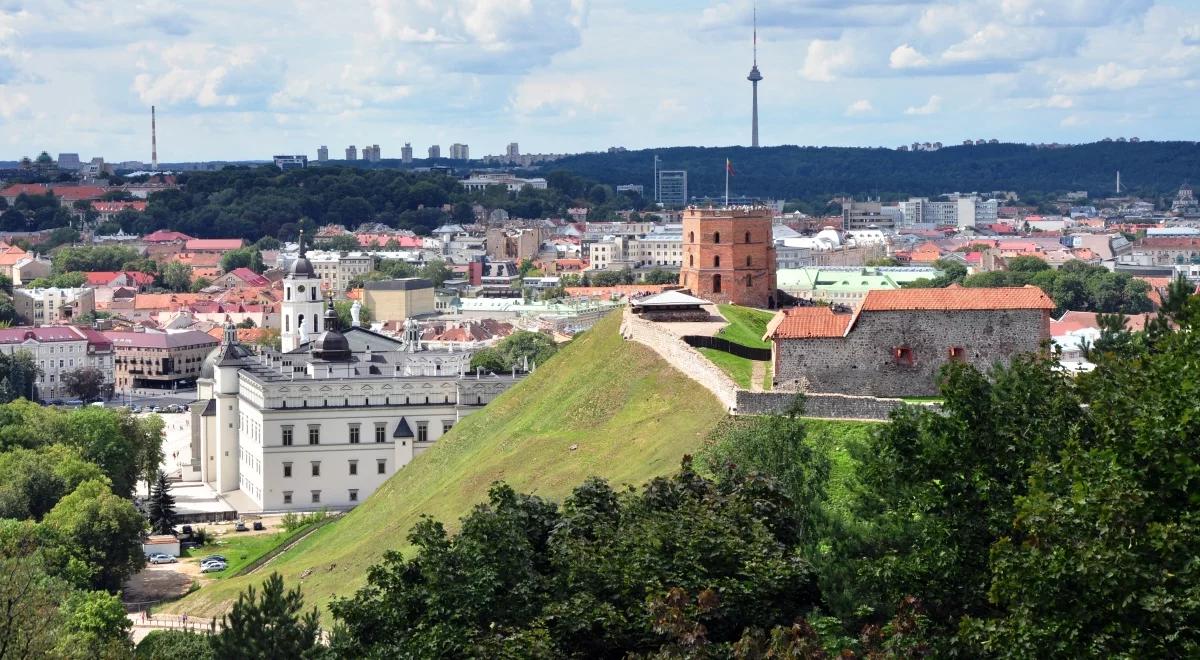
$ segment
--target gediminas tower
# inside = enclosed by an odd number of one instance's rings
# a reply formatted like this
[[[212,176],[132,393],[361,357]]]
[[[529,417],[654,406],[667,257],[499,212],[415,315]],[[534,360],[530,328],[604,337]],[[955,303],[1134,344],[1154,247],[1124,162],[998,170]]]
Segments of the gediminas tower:
[[[687,208],[683,216],[683,262],[680,273],[680,284],[698,297],[720,303],[728,303],[761,308],[774,308],[776,304],[776,257],[772,234],[772,210],[765,207],[733,207],[729,208]]]

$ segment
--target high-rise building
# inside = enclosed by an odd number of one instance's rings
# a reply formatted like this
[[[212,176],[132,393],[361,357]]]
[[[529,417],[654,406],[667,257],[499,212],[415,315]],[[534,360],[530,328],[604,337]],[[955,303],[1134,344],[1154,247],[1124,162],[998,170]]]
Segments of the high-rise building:
[[[759,147],[758,103],[757,88],[758,84],[763,78],[757,66],[757,41],[756,18],[756,6],[754,12],[753,45],[753,64],[747,79],[752,82],[752,147]]]
[[[975,196],[960,196],[957,201],[956,219],[958,228],[974,228],[976,225],[976,204],[978,200]]]
[[[437,159],[441,158],[440,145],[431,145],[428,149],[428,157],[430,160]]]
[[[378,162],[381,158],[380,148],[378,144],[367,145],[362,148],[362,159],[369,162]]]
[[[843,212],[843,229],[847,231],[874,228],[895,230],[894,218],[883,215],[881,202],[877,201],[860,202],[852,200],[844,200],[842,204]]]
[[[520,155],[519,146],[517,142],[512,142],[507,145],[506,152],[506,158],[511,161],[514,160],[519,159]]]
[[[461,160],[465,161],[469,160],[469,148],[467,144],[455,143],[450,146],[449,157],[453,160]]]
[[[60,170],[78,171],[82,165],[78,153],[59,153],[57,163]]]
[[[766,207],[745,208],[688,208],[683,214],[683,261],[680,272],[680,283],[694,295],[711,301],[764,308],[774,308],[776,293],[776,257],[773,236],[773,211]]]
[[[658,184],[657,188],[658,196],[658,202],[666,206],[683,206],[688,203],[687,170],[658,170]]]
[[[321,145],[317,151],[317,158],[318,162],[323,162],[328,161],[329,157],[328,147],[325,145]]]
[[[406,142],[402,148],[401,154],[403,163],[408,164],[412,162],[413,158],[413,150],[411,144]]]
[[[357,160],[357,148],[353,145],[349,145],[345,150],[345,161],[353,161]]]

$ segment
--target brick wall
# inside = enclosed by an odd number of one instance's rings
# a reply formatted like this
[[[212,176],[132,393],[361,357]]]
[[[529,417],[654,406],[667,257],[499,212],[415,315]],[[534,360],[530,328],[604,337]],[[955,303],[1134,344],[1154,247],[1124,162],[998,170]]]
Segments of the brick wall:
[[[621,333],[626,339],[636,341],[652,349],[674,367],[715,395],[728,410],[732,410],[736,402],[736,384],[715,365],[695,349],[687,345],[680,339],[650,322],[633,315],[627,306],[624,312]]]
[[[863,312],[847,337],[787,340],[777,341],[775,351],[775,389],[796,390],[801,379],[806,379],[808,389],[820,392],[872,396],[929,396],[938,394],[936,378],[940,368],[951,360],[951,348],[961,349],[960,358],[986,372],[996,362],[1007,363],[1016,354],[1038,351],[1042,340],[1049,337],[1048,314],[1041,310],[996,310],[992,311],[907,311]],[[894,357],[894,349],[906,346],[911,352],[911,364],[903,364]]]

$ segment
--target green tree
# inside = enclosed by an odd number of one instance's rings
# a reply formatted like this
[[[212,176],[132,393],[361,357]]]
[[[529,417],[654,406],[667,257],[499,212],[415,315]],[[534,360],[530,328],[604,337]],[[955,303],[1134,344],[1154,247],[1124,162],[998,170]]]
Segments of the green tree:
[[[341,328],[346,329],[352,327],[352,320],[351,310],[354,301],[348,300],[334,302],[334,307],[338,317],[338,321]],[[365,306],[360,306],[360,322],[363,327],[368,327],[373,318],[369,308]]]
[[[37,549],[28,547],[29,554],[0,552],[0,658],[26,660],[51,657],[57,643],[62,618],[58,607],[71,592],[71,586],[64,581],[47,574],[36,557],[31,555]]]
[[[174,533],[174,527],[176,523],[175,500],[171,493],[171,486],[165,474],[160,470],[153,484],[149,502],[149,523],[153,533],[166,535]]]
[[[353,234],[344,234],[323,239],[315,245],[316,249],[335,251],[357,251],[362,249],[357,236]]]
[[[215,660],[207,635],[181,630],[152,630],[138,643],[133,656],[136,660]]]
[[[202,291],[212,285],[212,281],[204,277],[198,277],[193,282],[190,288],[190,292],[196,293]]]
[[[117,660],[130,657],[134,648],[128,636],[132,625],[118,596],[99,591],[76,591],[62,603],[63,622],[56,651],[56,657],[81,659],[100,658]]]
[[[170,262],[162,270],[161,280],[164,286],[171,291],[180,292],[184,292],[189,291],[192,283],[192,272],[191,268],[184,264],[179,262]]]
[[[82,366],[66,372],[61,375],[61,382],[72,396],[85,402],[97,401],[101,398],[104,391],[104,374],[99,368],[88,366]]]
[[[11,402],[18,398],[24,398],[30,400],[37,400],[36,381],[40,371],[30,352],[25,350],[21,350],[13,353],[0,353],[0,403],[6,403]]]
[[[447,279],[453,275],[453,271],[449,268],[445,262],[439,259],[435,259],[425,263],[418,271],[418,276],[430,280],[433,284],[435,288],[441,287]]]
[[[472,356],[469,368],[473,371],[480,369],[486,373],[496,373],[506,371],[508,366],[503,358],[497,350],[489,347],[475,352]]]
[[[713,593],[698,621],[716,657],[726,656],[747,627],[789,624],[819,601],[812,570],[791,544],[788,498],[761,474],[712,482],[695,473],[686,459],[678,475],[653,480],[640,492],[616,491],[600,479],[585,480],[559,508],[536,496],[519,494],[503,484],[492,485],[487,503],[478,506],[461,521],[459,534],[450,537],[441,524],[425,518],[408,535],[417,552],[409,558],[392,551],[370,572],[367,585],[353,597],[336,600],[331,609],[345,627],[333,649],[346,657],[623,657],[633,653],[664,658],[677,641],[671,629],[656,624],[652,603],[674,590]]]
[[[105,481],[90,480],[82,483],[74,491],[62,498],[44,518],[45,525],[68,540],[75,554],[95,569],[91,584],[94,588],[112,591],[119,589],[126,579],[142,568],[145,561],[141,548],[141,537],[146,527],[146,521],[129,500],[114,495]]]
[[[272,573],[262,585],[262,592],[258,594],[252,585],[242,592],[229,613],[222,617],[220,629],[215,626],[209,638],[213,656],[217,658],[244,658],[248,660],[272,660],[276,658],[307,658],[318,657],[324,652],[319,642],[318,616],[315,609],[304,613],[303,597],[299,588],[285,591],[283,580],[277,573]]]
[[[260,274],[265,270],[265,266],[262,260],[261,253],[258,249],[252,246],[248,246],[241,248],[231,250],[222,255],[220,265],[223,272],[229,272],[238,268],[244,267]]]
[[[96,464],[84,460],[77,449],[63,445],[51,444],[34,449],[14,448],[0,453],[0,518],[41,520],[61,499],[85,481],[96,479],[108,481],[103,472]]]

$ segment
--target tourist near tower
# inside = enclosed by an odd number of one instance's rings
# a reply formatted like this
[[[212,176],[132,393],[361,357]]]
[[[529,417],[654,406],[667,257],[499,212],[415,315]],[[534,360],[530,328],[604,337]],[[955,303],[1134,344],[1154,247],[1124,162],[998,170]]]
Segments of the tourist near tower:
[[[757,88],[758,84],[763,78],[757,66],[757,24],[756,7],[755,5],[753,17],[753,64],[747,79],[752,82],[752,147],[759,147],[758,101]]]

